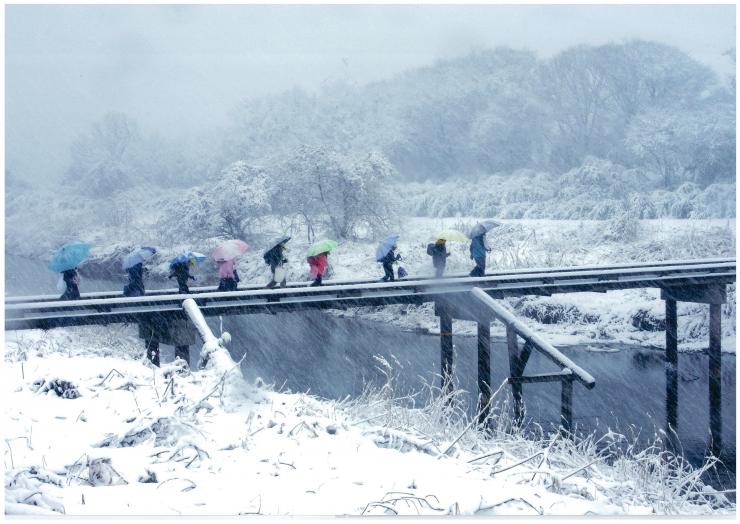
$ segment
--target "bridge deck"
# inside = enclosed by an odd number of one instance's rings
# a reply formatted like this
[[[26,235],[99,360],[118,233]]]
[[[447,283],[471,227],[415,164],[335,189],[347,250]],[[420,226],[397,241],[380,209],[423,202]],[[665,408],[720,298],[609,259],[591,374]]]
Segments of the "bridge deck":
[[[569,272],[591,270],[603,270],[668,266],[693,266],[716,263],[734,263],[736,259],[729,257],[718,257],[705,259],[660,261],[654,262],[590,265],[555,267],[540,267],[490,271],[486,273],[486,277],[533,274],[547,272]],[[45,295],[5,296],[5,305],[11,304],[58,301],[59,294]],[[341,285],[350,285],[378,283],[380,279],[365,279],[336,279],[324,280],[322,287]],[[122,290],[81,293],[82,299],[123,298]],[[148,289],[145,296],[153,296],[177,294],[177,288],[166,288],[162,289]],[[217,291],[217,286],[190,286],[191,294],[211,293]],[[265,290],[264,285],[254,284],[242,284],[238,286],[238,291]],[[287,289],[292,289],[308,287],[310,281],[298,282],[287,282]],[[447,273],[445,278],[462,278],[467,277],[468,273]],[[413,280],[432,280],[432,275],[413,276]],[[405,280],[411,281],[412,277]]]
[[[473,287],[478,287],[494,298],[513,296],[581,292],[599,292],[635,288],[676,288],[733,284],[736,278],[736,259],[717,259],[543,269],[539,268],[491,273],[483,277],[453,276],[443,279],[420,279],[391,282],[365,281],[335,281],[319,287],[294,284],[282,289],[247,288],[232,292],[218,292],[200,289],[186,295],[159,291],[142,297],[122,297],[117,293],[86,294],[81,300],[71,301],[46,300],[42,297],[11,297],[6,299],[5,330],[20,329],[49,328],[58,326],[134,322],[153,316],[163,318],[183,318],[182,301],[189,297],[195,299],[204,315],[241,314],[410,303],[418,304],[471,291]]]

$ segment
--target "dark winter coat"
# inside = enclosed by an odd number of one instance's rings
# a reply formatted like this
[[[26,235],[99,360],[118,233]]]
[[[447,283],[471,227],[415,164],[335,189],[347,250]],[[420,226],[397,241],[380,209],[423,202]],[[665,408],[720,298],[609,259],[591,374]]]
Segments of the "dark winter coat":
[[[188,282],[189,279],[195,280],[195,278],[189,274],[189,268],[187,263],[176,263],[171,266],[171,272],[168,278],[176,278],[178,285],[179,289],[179,293],[185,294],[189,293]]]
[[[233,278],[221,278],[219,282],[218,291],[236,291],[238,287],[238,283],[240,280],[236,268],[233,271]]]
[[[80,299],[80,294],[78,284],[79,280],[76,268],[74,269],[65,271],[62,273],[63,277],[66,287],[65,291],[60,298],[60,300],[73,300]]]
[[[383,258],[381,261],[384,266],[389,265],[391,265],[401,258],[400,255],[396,255],[393,249],[391,249]]]
[[[145,294],[145,290],[143,278],[144,271],[142,263],[139,263],[127,269],[129,277],[129,283],[124,288],[123,295],[129,297],[142,296]]]
[[[435,243],[431,249],[431,254],[434,268],[444,268],[446,264],[446,258],[451,254],[447,253],[445,244],[441,244]]]
[[[276,267],[288,261],[285,259],[283,254],[284,246],[281,244],[275,246],[264,254],[264,259],[274,273]]]
[[[484,239],[484,235],[480,235],[473,238],[471,242],[470,247],[471,259],[485,258],[486,254],[486,249]]]

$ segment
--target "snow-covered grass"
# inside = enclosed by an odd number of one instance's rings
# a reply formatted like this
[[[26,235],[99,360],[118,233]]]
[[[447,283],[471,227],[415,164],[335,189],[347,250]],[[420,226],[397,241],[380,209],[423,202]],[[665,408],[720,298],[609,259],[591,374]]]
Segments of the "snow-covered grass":
[[[8,333],[3,371],[6,514],[127,515],[379,515],[387,514],[432,515],[578,515],[715,514],[735,512],[734,504],[699,479],[702,472],[657,447],[637,452],[616,435],[573,441],[558,435],[524,438],[521,431],[512,429],[505,410],[507,387],[497,391],[489,435],[477,430],[452,396],[413,407],[410,397],[396,399],[392,364],[378,360],[388,379],[385,386],[353,400],[325,401],[308,395],[279,392],[261,382],[246,383],[238,366],[223,349],[200,370],[189,370],[181,360],[155,369],[142,359],[140,345],[102,329],[88,328]]]

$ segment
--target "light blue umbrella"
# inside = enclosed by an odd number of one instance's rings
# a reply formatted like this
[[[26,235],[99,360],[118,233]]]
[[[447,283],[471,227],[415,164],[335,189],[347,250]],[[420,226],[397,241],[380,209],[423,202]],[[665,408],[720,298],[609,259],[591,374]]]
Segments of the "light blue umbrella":
[[[203,263],[208,257],[201,253],[190,251],[177,256],[170,261],[170,266],[180,263],[187,263],[192,260],[199,264]]]
[[[493,220],[486,220],[478,223],[471,229],[469,236],[470,238],[474,238],[481,235],[485,234],[493,228],[501,226],[501,223]]]
[[[130,253],[123,258],[122,265],[123,270],[126,270],[140,263],[150,260],[156,252],[156,248],[148,246],[141,246]]]
[[[73,242],[64,245],[58,249],[48,264],[48,269],[54,272],[61,273],[65,271],[75,269],[87,256],[91,247],[89,243],[83,242]]]
[[[391,234],[382,241],[378,246],[376,250],[376,261],[380,262],[388,253],[391,249],[396,243],[401,236],[397,234]]]

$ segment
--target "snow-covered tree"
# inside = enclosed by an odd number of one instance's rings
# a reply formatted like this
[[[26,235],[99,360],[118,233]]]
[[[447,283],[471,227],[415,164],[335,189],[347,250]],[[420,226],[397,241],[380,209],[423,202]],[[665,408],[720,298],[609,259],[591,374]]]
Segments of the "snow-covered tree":
[[[183,240],[189,237],[202,238],[216,237],[246,239],[251,237],[258,222],[263,216],[271,211],[270,193],[267,175],[263,170],[239,161],[228,166],[215,179],[207,181],[204,185],[188,190],[179,198],[172,200],[165,210],[160,226],[162,234],[173,240]]]
[[[302,146],[297,149],[273,171],[272,181],[276,185],[275,208],[280,212],[299,215],[304,222],[309,240],[315,235],[317,225],[323,225],[336,237],[342,239],[356,237],[364,232],[372,232],[389,224],[394,212],[391,205],[392,195],[388,187],[394,172],[390,164],[382,155],[375,153],[359,157],[345,157],[327,149]]]
[[[251,235],[254,224],[261,217],[270,212],[271,208],[269,185],[266,173],[261,169],[250,166],[241,160],[228,166],[222,173],[218,180],[208,193],[213,202],[214,209],[218,216],[217,229],[220,235],[229,238],[247,238]]]
[[[107,114],[99,121],[94,123],[90,132],[78,137],[72,145],[70,152],[72,161],[66,175],[67,182],[78,186],[85,192],[98,196],[107,196],[131,185],[134,175],[131,159],[131,152],[135,144],[143,138],[137,124],[123,113],[112,112]]]

